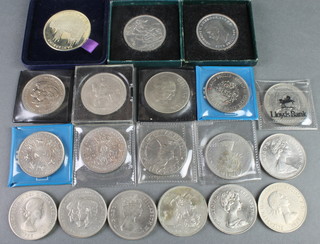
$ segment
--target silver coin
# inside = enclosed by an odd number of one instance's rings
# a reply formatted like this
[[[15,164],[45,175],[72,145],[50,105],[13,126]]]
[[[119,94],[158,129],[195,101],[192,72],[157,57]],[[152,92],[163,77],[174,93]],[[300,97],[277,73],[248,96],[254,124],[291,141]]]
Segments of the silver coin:
[[[122,238],[130,240],[137,240],[143,238],[148,235],[154,228],[156,224],[157,220],[157,211],[156,206],[152,199],[146,194],[140,191],[134,190],[129,190],[120,193],[113,199],[109,206],[108,215],[108,220],[110,228],[119,236]]]
[[[62,229],[68,234],[73,237],[80,238],[86,238],[94,235],[100,231],[105,224],[107,216],[107,207],[105,202],[102,196],[97,192],[91,189],[87,188],[81,188],[74,190],[65,195],[60,204],[58,210],[58,217],[59,223]]]
[[[119,110],[124,104],[126,100],[127,96],[127,90],[126,86],[121,78],[111,73],[99,73],[92,76],[86,80],[81,90],[81,99],[82,103],[87,110],[94,114],[101,115],[108,115],[113,113]]]
[[[232,19],[225,15],[219,14],[210,14],[203,17],[198,23],[196,28],[196,32],[198,39],[202,45],[213,50],[222,51],[227,50],[233,47],[238,40],[239,34],[238,28],[236,24]]]
[[[152,51],[158,48],[162,45],[166,38],[166,29],[164,25],[161,20],[153,16],[149,15],[139,15],[129,20],[125,26],[123,32],[124,39],[128,46],[133,49],[141,52]]]
[[[234,73],[230,72],[220,72],[210,77],[206,83],[204,90],[206,99],[211,106],[217,110],[221,112],[228,113],[232,113],[240,110],[245,107],[248,102],[250,94],[249,88],[245,80],[238,75]]]
[[[260,195],[258,202],[258,208],[259,214],[263,222],[271,229],[278,232],[285,233],[293,232],[302,226],[306,218],[307,212],[307,205],[304,197],[300,191],[292,185],[285,183],[274,183],[265,188]]]
[[[53,199],[47,194],[41,191],[29,191],[20,195],[15,199],[10,208],[8,218],[10,227],[14,234],[20,238],[26,240],[37,240],[44,237],[49,234],[54,227],[56,223],[57,217],[57,208],[55,203]]]
[[[266,113],[274,122],[279,124],[292,126],[302,124],[306,120],[309,115],[308,106],[308,101],[302,90],[298,88],[291,84],[284,83],[280,83],[272,86],[268,89],[264,97],[263,105]]]
[[[157,175],[171,175],[177,173],[182,168],[186,161],[187,155],[187,149],[186,144],[183,138],[178,134],[170,130],[162,129],[152,131],[146,136],[141,143],[139,153],[141,164],[145,167],[147,171]]]
[[[146,84],[144,91],[144,95],[147,103],[151,108],[158,112],[167,114],[174,113],[181,111],[188,104],[190,97],[190,90],[189,86],[187,82],[184,78],[177,74],[172,72],[161,72],[151,77]]]
[[[232,133],[223,133],[216,136],[209,141],[205,149],[205,157],[206,163],[210,170],[216,175],[224,179],[237,179],[245,175],[255,161],[254,158],[252,146],[242,137],[236,134]]]
[[[41,178],[51,175],[57,171],[61,166],[65,158],[64,146],[61,140],[57,136],[50,132],[40,131],[41,132],[36,132],[26,137],[20,145],[17,156],[19,166],[25,173],[33,177]]]
[[[57,77],[53,75],[49,74],[43,74],[36,76],[27,82],[22,91],[22,103],[25,109],[33,113],[43,115],[52,113],[56,111],[62,104],[64,100],[65,96],[65,87],[62,81]]]
[[[260,148],[260,160],[263,167],[270,175],[278,179],[289,179],[293,178],[297,176],[304,170],[306,163],[306,154],[304,149],[300,143],[293,137],[288,135],[282,134],[274,134],[265,139]]]
[[[256,220],[257,216],[257,207],[256,202],[252,194],[245,188],[239,185],[229,184],[230,185],[225,185],[217,189],[211,196],[208,203],[209,213],[209,217],[214,226],[221,231],[227,234],[239,234],[243,233],[247,231],[252,227]]]
[[[201,230],[207,221],[208,210],[205,198],[196,190],[190,187],[182,186],[178,186],[170,189],[162,195],[158,204],[158,212],[159,220],[164,229],[170,233],[176,236],[191,236],[195,234]]]
[[[92,130],[86,134],[82,141],[80,145],[80,157],[83,162],[89,170],[98,173],[108,173],[113,171],[117,169],[122,165],[125,160],[127,156],[127,146],[126,141],[122,134],[116,130],[112,128],[106,127],[102,127]]]

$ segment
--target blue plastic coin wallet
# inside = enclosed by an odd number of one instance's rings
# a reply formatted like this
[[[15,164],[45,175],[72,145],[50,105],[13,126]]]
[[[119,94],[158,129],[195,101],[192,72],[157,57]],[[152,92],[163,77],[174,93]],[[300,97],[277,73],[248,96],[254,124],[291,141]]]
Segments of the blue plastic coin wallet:
[[[258,120],[258,107],[257,103],[253,69],[252,67],[243,67],[221,66],[196,66],[196,82],[197,104],[197,116],[198,120]],[[248,87],[249,93],[249,97],[247,102],[244,107],[237,111],[228,113],[219,111],[212,106],[210,104],[205,97],[205,89],[207,81],[214,75],[221,72],[230,72],[235,74],[241,77],[246,83]]]
[[[65,124],[63,125],[53,125],[35,126],[13,127],[12,130],[12,142],[11,146],[10,167],[8,183],[9,187],[23,186],[40,185],[55,185],[72,184],[73,168],[73,125],[69,124]],[[30,135],[36,132],[41,132],[49,132],[53,134],[58,137],[61,141],[64,147],[64,158],[62,164],[58,170],[54,173],[44,178],[39,178],[33,177],[24,172],[19,165],[17,154],[20,146],[24,139]]]

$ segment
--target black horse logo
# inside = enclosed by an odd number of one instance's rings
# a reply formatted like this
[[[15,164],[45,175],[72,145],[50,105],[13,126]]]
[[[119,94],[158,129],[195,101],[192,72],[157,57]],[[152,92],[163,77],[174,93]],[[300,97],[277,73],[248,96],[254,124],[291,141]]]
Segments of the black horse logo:
[[[281,108],[288,108],[286,104],[291,103],[293,107],[294,103],[294,100],[290,98],[292,97],[288,96],[287,96],[283,99],[279,99],[280,105],[281,103]]]

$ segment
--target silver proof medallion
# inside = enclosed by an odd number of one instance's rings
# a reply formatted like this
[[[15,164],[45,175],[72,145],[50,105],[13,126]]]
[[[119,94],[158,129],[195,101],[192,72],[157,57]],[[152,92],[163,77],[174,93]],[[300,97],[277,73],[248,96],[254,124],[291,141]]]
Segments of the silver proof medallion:
[[[218,51],[224,51],[229,49],[233,47],[236,43],[238,39],[239,35],[238,28],[236,24],[232,19],[225,15],[213,13],[205,16],[199,21],[196,28],[196,32],[198,39],[202,45],[210,49]]]
[[[278,232],[285,233],[293,232],[302,226],[306,218],[307,212],[307,205],[304,197],[300,191],[292,185],[285,183],[274,183],[265,188],[260,195],[258,202],[258,208],[259,214],[263,222],[271,229]]]
[[[210,198],[208,203],[209,213],[209,217],[214,226],[221,231],[227,234],[239,234],[243,233],[247,231],[252,227],[256,220],[257,216],[257,207],[256,202],[252,194],[245,188],[239,185],[229,184],[221,187],[214,191]]]
[[[186,144],[183,138],[178,134],[170,130],[163,129],[159,129],[151,132],[144,138],[140,145],[139,155],[141,164],[144,166],[147,171],[157,175],[171,175],[177,173],[182,168],[186,161],[187,155],[187,149]]]
[[[65,87],[62,81],[57,77],[53,75],[49,74],[43,74],[36,76],[28,81],[28,82],[23,89],[21,99],[22,99],[22,103],[25,109],[32,113],[42,115],[49,114],[55,112],[62,105],[65,98]]]
[[[289,179],[293,178],[297,176],[304,170],[306,163],[306,154],[304,149],[300,143],[293,137],[285,134],[274,134],[265,139],[260,148],[260,161],[264,169],[272,176],[278,179]]]
[[[166,38],[166,29],[164,25],[161,20],[153,16],[149,15],[139,15],[129,20],[125,26],[123,32],[123,36],[125,41],[129,47],[137,51],[143,52],[156,50],[158,48],[162,45]]]
[[[14,234],[20,238],[26,240],[37,240],[49,234],[54,227],[56,223],[57,217],[57,208],[55,203],[53,199],[47,194],[41,191],[29,191],[20,195],[15,199],[10,208],[8,218],[10,227]]]
[[[89,170],[98,173],[108,173],[113,171],[117,169],[122,165],[125,160],[127,156],[127,146],[125,138],[123,137],[121,133],[114,129],[109,127],[101,127],[92,130],[86,134],[82,141],[80,145],[80,158]]]
[[[236,134],[232,133],[223,133],[216,136],[209,141],[205,149],[205,155],[206,164],[213,173],[221,178],[226,179],[237,179],[245,175],[250,169],[255,162],[254,158],[253,149],[251,145],[242,137]]]
[[[144,95],[147,103],[151,108],[160,113],[169,114],[178,112],[185,108],[189,101],[190,97],[190,90],[189,86],[187,82],[184,78],[177,74],[172,72],[161,72],[151,77],[146,84],[144,91]]]
[[[56,172],[61,166],[65,158],[65,153],[63,144],[61,140],[57,136],[52,133],[44,131],[39,131],[41,132],[36,132],[26,137],[20,145],[17,155],[18,164],[23,171],[30,176],[40,178],[49,176]]]
[[[86,238],[94,235],[100,231],[105,224],[107,216],[107,207],[105,202],[102,196],[97,192],[91,189],[87,188],[81,188],[74,190],[65,195],[60,204],[58,210],[58,217],[59,223],[62,229],[68,234],[73,237],[80,238]]]
[[[309,116],[308,105],[308,101],[303,91],[291,84],[284,83],[280,83],[272,86],[266,91],[263,102],[263,105],[266,115],[276,123],[284,125],[292,126],[297,125],[303,125],[305,120],[308,123],[307,117]]]
[[[157,220],[157,210],[155,204],[151,198],[146,194],[140,191],[134,190],[129,190],[120,193],[113,199],[109,206],[108,215],[108,220],[110,228],[119,236],[122,238],[130,240],[135,240],[143,238],[148,235],[154,228],[156,224]]]
[[[127,89],[125,84],[123,80],[118,76],[111,73],[98,73],[88,78],[85,82],[81,89],[81,99],[82,103],[87,110],[94,114],[99,115],[108,115],[113,113],[119,110],[124,104],[126,100],[127,96]]]
[[[250,95],[249,88],[245,80],[238,75],[234,73],[230,72],[220,72],[210,77],[206,83],[204,90],[205,97],[209,104],[215,109],[221,112],[228,113],[232,113],[240,110],[245,107],[248,102]]]

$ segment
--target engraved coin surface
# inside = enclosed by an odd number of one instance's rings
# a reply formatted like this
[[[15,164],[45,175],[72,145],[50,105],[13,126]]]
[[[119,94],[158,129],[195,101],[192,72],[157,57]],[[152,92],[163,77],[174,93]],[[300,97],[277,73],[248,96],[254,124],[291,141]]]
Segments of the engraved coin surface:
[[[266,113],[274,122],[279,124],[292,126],[297,125],[303,124],[309,115],[308,106],[308,101],[302,90],[290,84],[281,83],[272,86],[268,89],[264,97],[263,105]]]
[[[300,143],[293,137],[285,134],[274,134],[265,139],[260,148],[260,161],[264,169],[272,176],[278,179],[289,179],[293,178],[297,176],[304,170],[306,163],[306,154],[304,149]]]
[[[164,25],[161,20],[153,16],[149,15],[141,15],[133,18],[128,21],[124,28],[123,33],[124,39],[128,46],[133,49],[141,52],[152,51],[158,48],[162,45],[165,40],[166,36],[166,29]]]
[[[106,127],[102,127],[92,130],[86,134],[82,141],[80,145],[80,156],[83,162],[89,170],[98,173],[108,173],[113,171],[117,169],[122,165],[126,158],[127,154],[127,146],[126,141],[122,134],[116,130],[112,128]]]
[[[65,96],[65,87],[62,81],[57,77],[53,75],[47,74],[43,74],[37,76],[33,78],[27,83],[23,89],[22,94],[22,102],[25,109],[33,113],[41,115],[49,114],[55,112],[62,104],[64,100]]]
[[[67,51],[74,50],[82,46],[89,38],[91,31],[91,25],[89,19],[82,13],[78,11],[72,10],[65,10],[57,13],[50,17],[46,23],[44,27],[43,32],[44,39],[48,46],[58,51]]]
[[[147,171],[157,175],[170,175],[178,172],[182,168],[185,163],[187,156],[187,148],[184,139],[174,131],[163,129],[153,131],[146,136],[141,143],[140,148],[140,156],[141,164],[145,167]]]
[[[91,189],[87,188],[81,188],[74,190],[65,195],[60,204],[58,210],[58,217],[59,223],[62,229],[68,234],[73,237],[80,238],[86,238],[94,235],[100,231],[105,224],[107,216],[107,207],[105,202],[102,196],[97,192]]]
[[[30,176],[40,178],[49,176],[56,172],[61,166],[63,162],[65,157],[65,153],[63,143],[57,136],[50,132],[40,131],[41,132],[36,132],[26,137],[20,145],[17,156],[19,165],[24,172]]]
[[[216,74],[215,74],[209,78],[204,88],[205,96],[209,104],[215,109],[221,112],[227,113],[231,113],[240,110],[245,107],[248,102],[250,94],[249,88],[245,80],[238,75],[234,73],[230,72],[221,72]]]
[[[181,111],[188,103],[190,98],[190,90],[189,86],[187,82],[184,78],[177,74],[172,72],[161,72],[151,77],[146,84],[144,91],[144,95],[147,103],[151,108],[158,112],[167,114],[174,113]]]
[[[53,199],[47,194],[41,191],[29,191],[20,195],[15,199],[10,208],[8,218],[10,227],[14,233],[16,235],[20,238],[26,240],[36,240],[42,238],[47,235],[54,227],[56,223],[57,217],[57,208],[55,203]]]
[[[152,199],[146,194],[140,191],[134,190],[129,190],[120,193],[113,199],[109,206],[108,215],[108,220],[110,228],[119,236],[122,238],[130,240],[135,240],[140,239],[148,235],[154,228],[156,224],[157,220],[157,211],[156,206]]]
[[[245,188],[239,185],[229,184],[230,185],[225,185],[217,189],[211,196],[208,203],[209,213],[209,217],[214,226],[221,231],[227,234],[239,234],[243,233],[247,231],[252,227],[256,220],[257,216],[257,207],[256,202],[252,194]]]
[[[99,73],[92,76],[86,81],[82,87],[81,92],[81,100],[85,108],[89,111],[94,114],[101,115],[108,115],[113,113],[119,110],[124,104],[126,100],[127,96],[127,90],[126,86],[121,78],[116,75],[109,73]]]
[[[227,16],[220,14],[210,14],[203,17],[198,23],[196,28],[196,32],[198,39],[202,45],[210,49],[218,51],[224,51],[229,49],[233,47],[238,40],[239,34],[238,28],[236,24],[232,19]]]
[[[241,177],[250,169],[251,165],[255,162],[253,152],[252,146],[242,137],[236,134],[232,133],[223,133],[216,136],[209,141],[205,149],[205,157],[206,163],[210,170],[216,175],[224,179],[236,179]]]
[[[201,230],[207,221],[208,210],[205,198],[196,190],[190,187],[181,186],[177,186],[170,189],[162,195],[158,204],[158,217],[161,224],[165,230],[172,234],[176,236],[191,236],[195,234]]]
[[[306,218],[307,212],[307,205],[304,197],[300,191],[295,187],[289,184],[285,183],[274,183],[265,188],[260,195],[258,202],[258,208],[259,214],[263,222],[271,229],[278,232],[285,233],[293,232],[302,226]]]

